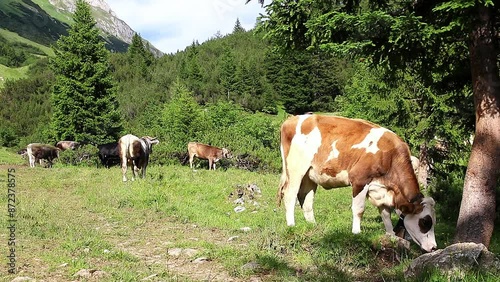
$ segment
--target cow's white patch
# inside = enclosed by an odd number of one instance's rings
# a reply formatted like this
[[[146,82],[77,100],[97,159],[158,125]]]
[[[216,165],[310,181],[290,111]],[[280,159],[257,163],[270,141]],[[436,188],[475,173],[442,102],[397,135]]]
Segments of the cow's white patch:
[[[284,192],[284,198],[283,198],[286,211],[287,226],[292,226],[295,224],[294,215],[294,207],[303,177],[305,176],[311,165],[314,157],[321,145],[322,138],[321,137],[321,133],[316,126],[310,133],[306,134],[302,133],[301,129],[303,122],[311,115],[303,115],[299,117],[296,128],[296,133],[292,139],[286,163],[290,176],[288,188]]]
[[[369,185],[368,197],[370,201],[374,206],[378,207],[385,206],[392,207],[393,205],[393,192],[388,191],[387,187],[377,181],[372,181]]]
[[[370,131],[362,141],[358,144],[353,145],[352,148],[355,149],[366,149],[366,152],[375,154],[379,149],[377,145],[379,140],[385,132],[391,132],[387,129],[385,128],[372,128]]]
[[[338,140],[334,140],[336,141],[332,142],[332,150],[329,155],[327,159],[327,161],[338,158],[340,154],[339,150],[336,147],[336,143],[337,145]]]
[[[147,152],[149,151],[149,147],[146,143],[145,140],[141,139],[139,139],[139,141],[141,145],[143,152]]]
[[[422,200],[422,204],[424,208],[422,212],[417,214],[409,214],[405,216],[404,221],[405,227],[408,232],[414,241],[424,249],[425,251],[430,252],[437,247],[435,239],[434,227],[436,223],[435,211],[434,207],[435,203],[433,199],[429,197],[427,197]],[[424,220],[427,224],[430,229],[423,233],[420,225],[420,220]]]
[[[311,180],[320,185],[324,188],[327,189],[341,187],[349,186],[350,185],[349,176],[347,170],[343,170],[334,176],[329,175],[325,173],[318,173],[315,169],[311,169],[309,172],[309,176]]]

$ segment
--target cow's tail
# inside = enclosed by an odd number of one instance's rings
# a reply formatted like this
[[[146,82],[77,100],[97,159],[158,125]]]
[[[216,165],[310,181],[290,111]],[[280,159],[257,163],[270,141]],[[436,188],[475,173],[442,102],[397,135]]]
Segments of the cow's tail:
[[[288,178],[286,172],[286,168],[283,168],[283,171],[280,179],[280,183],[278,189],[276,197],[277,205],[279,207],[283,198],[284,194],[284,190],[287,185],[288,181]]]

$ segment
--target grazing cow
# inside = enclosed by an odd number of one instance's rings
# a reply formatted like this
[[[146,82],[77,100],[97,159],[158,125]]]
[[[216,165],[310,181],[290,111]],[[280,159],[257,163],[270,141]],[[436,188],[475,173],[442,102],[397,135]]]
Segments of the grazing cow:
[[[112,142],[110,143],[102,144],[97,146],[97,147],[99,151],[99,158],[101,162],[106,168],[110,168],[111,166],[120,164],[121,161],[119,151],[119,147],[117,142]]]
[[[119,145],[119,152],[121,160],[122,171],[123,181],[127,181],[126,173],[128,164],[130,165],[133,173],[132,180],[135,180],[140,169],[142,170],[142,178],[145,178],[146,170],[149,161],[149,157],[152,152],[152,146],[160,142],[155,138],[147,136],[140,138],[139,137],[129,134],[120,138],[118,143]]]
[[[68,150],[68,149],[73,150],[77,149],[80,145],[80,143],[75,141],[58,141],[55,146],[63,151]]]
[[[24,160],[27,155],[27,150],[28,149],[24,148],[20,150],[16,153],[19,154]]]
[[[281,126],[281,151],[283,168],[278,195],[278,204],[283,200],[286,212],[286,221],[289,226],[295,225],[294,208],[297,197],[303,211],[305,219],[309,222],[315,222],[313,210],[313,200],[318,184],[327,189],[352,186],[352,205],[353,219],[352,230],[354,234],[361,233],[360,225],[367,197],[379,210],[387,233],[394,234],[390,214],[393,207],[402,213],[406,230],[420,247],[428,252],[436,248],[434,229],[435,222],[434,199],[422,196],[412,165],[408,145],[393,132],[370,122],[333,116],[311,115],[289,117]]]
[[[214,171],[216,168],[216,163],[222,158],[227,158],[231,157],[228,149],[224,148],[220,148],[200,143],[194,142],[189,142],[188,147],[189,161],[191,169],[193,168],[193,161],[195,156],[201,159],[207,159],[209,162],[209,170],[213,168]]]
[[[40,162],[40,166],[42,164],[42,160],[47,160],[48,164],[48,167],[52,167],[52,163],[53,159],[58,158],[59,156],[60,149],[54,146],[46,144],[32,143],[27,146],[27,154],[29,158],[30,167],[35,167],[35,162]]]

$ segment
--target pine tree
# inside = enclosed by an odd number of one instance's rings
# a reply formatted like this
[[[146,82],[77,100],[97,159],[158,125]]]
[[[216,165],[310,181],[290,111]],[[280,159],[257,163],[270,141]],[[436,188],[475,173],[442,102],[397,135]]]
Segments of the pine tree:
[[[72,140],[99,143],[118,139],[122,126],[116,98],[116,91],[114,87],[108,60],[109,53],[105,48],[104,42],[100,39],[95,20],[92,16],[89,5],[82,0],[78,0],[76,4],[76,10],[73,17],[74,23],[70,29],[68,36],[61,36],[56,45],[55,51],[57,55],[50,61],[56,77],[56,82],[53,88],[52,95],[53,115],[51,125],[58,140]]]
[[[132,36],[132,41],[127,51],[131,59],[135,59],[137,58],[143,61],[147,66],[151,65],[154,59],[154,57],[152,53],[147,49],[141,37],[136,33]]]
[[[238,17],[235,23],[235,25],[233,29],[233,33],[245,32],[245,30],[242,26],[239,20],[239,19]]]

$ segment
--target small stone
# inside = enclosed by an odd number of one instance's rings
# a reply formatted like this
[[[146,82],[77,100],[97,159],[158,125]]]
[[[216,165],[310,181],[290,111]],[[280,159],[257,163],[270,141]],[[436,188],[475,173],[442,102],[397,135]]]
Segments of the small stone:
[[[142,281],[146,281],[151,279],[159,275],[157,274],[153,274],[151,275],[146,277],[140,280]]]
[[[259,263],[255,262],[249,262],[247,263],[241,267],[242,269],[247,270],[253,270],[251,271],[259,269],[261,267]]]
[[[208,261],[210,260],[206,257],[199,257],[192,261],[193,263],[197,263],[200,264]]]
[[[174,249],[169,249],[167,253],[171,256],[178,257],[181,255],[182,251],[182,249],[180,248],[172,248]]]
[[[232,237],[228,238],[227,242],[228,240],[228,242],[236,240],[239,236],[233,236]]]
[[[252,230],[251,229],[250,227],[243,227],[239,229],[244,232],[248,232]]]
[[[238,206],[234,208],[234,210],[236,213],[243,212],[246,208],[242,206]]]
[[[105,249],[104,251],[103,249],[103,253],[110,253],[110,250]]]
[[[17,277],[12,280],[10,281],[13,282],[20,282],[29,281],[33,281],[34,279],[30,277]]]

